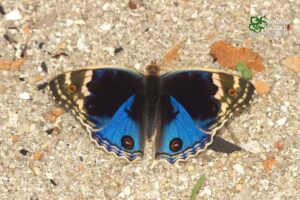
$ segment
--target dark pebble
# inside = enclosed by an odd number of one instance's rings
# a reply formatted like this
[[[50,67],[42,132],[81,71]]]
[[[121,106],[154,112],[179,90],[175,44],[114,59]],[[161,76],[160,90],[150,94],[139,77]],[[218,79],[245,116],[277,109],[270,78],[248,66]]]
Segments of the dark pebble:
[[[62,53],[56,54],[53,56],[51,57],[54,58],[60,58],[62,56],[70,57],[69,56],[67,53],[63,52]]]
[[[42,67],[43,71],[47,73],[48,71],[48,70],[47,66],[45,62],[42,62],[41,65],[41,69]]]
[[[45,44],[46,43],[41,42],[38,44],[38,48],[41,49],[42,49]]]
[[[44,82],[46,83],[39,84],[37,87],[38,90],[42,90],[46,88],[48,86],[48,82]]]
[[[122,50],[123,52],[123,47],[119,47],[114,50],[114,54],[117,54],[121,52]]]
[[[0,13],[1,15],[5,15],[6,13],[3,7],[3,6],[0,5]]]
[[[29,151],[25,149],[21,149],[20,152],[22,155],[26,155],[30,152]]]
[[[57,183],[52,179],[50,179],[50,182],[55,186],[57,186]]]

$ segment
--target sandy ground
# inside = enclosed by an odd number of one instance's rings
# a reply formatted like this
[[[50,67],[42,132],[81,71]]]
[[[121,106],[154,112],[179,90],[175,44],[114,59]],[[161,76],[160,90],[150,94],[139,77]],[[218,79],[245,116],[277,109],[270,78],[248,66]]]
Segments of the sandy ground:
[[[88,0],[78,1],[48,0],[44,1],[24,0],[20,1],[2,0],[0,4],[3,8],[0,17],[0,60],[16,60],[22,57],[25,51],[25,64],[17,71],[0,70],[0,125],[0,199],[26,199],[31,200],[60,199],[189,199],[193,187],[201,175],[205,175],[206,180],[198,195],[197,199],[270,199],[285,200],[299,199],[300,183],[299,175],[300,161],[300,128],[299,121],[300,77],[282,65],[282,59],[300,53],[300,2],[296,0],[284,1],[234,1],[228,2],[216,0],[210,1],[151,1],[135,1],[137,9],[130,9],[127,1],[96,1]],[[67,113],[50,122],[46,116],[55,105],[48,92],[48,88],[38,90],[37,86],[50,80],[50,78],[69,68],[74,69],[84,66],[107,64],[115,64],[133,67],[141,70],[154,59],[161,61],[165,53],[175,44],[183,39],[187,39],[179,60],[173,63],[176,67],[204,66],[218,68],[218,63],[213,63],[208,51],[214,41],[225,40],[237,46],[248,46],[263,57],[266,69],[261,73],[257,74],[257,78],[266,81],[271,87],[271,92],[264,96],[256,95],[248,108],[231,118],[219,134],[230,140],[232,133],[236,135],[241,144],[246,150],[228,155],[208,150],[185,162],[173,166],[162,163],[154,163],[152,157],[151,144],[146,145],[146,154],[143,160],[137,163],[128,163],[97,148],[74,116]],[[269,19],[289,21],[292,29],[280,36],[271,35],[263,37],[250,36],[249,23],[251,15],[265,16]],[[53,127],[58,127],[59,131],[48,132]],[[124,48],[115,54],[115,48]],[[47,70],[40,67],[44,61]]]

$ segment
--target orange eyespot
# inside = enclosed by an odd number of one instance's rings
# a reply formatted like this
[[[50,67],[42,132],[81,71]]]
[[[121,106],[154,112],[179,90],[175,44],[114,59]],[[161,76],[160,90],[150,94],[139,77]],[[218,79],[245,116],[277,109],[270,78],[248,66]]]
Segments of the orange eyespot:
[[[75,93],[77,91],[77,87],[75,85],[71,84],[72,85],[68,85],[67,89],[69,93]]]
[[[134,142],[132,138],[133,137],[131,137],[127,135],[125,136],[123,136],[121,140],[121,143],[124,148],[128,150],[131,150],[134,146]]]
[[[228,91],[228,95],[232,97],[235,97],[237,94],[237,90],[233,89],[235,88],[230,88]]]
[[[169,145],[169,148],[174,152],[179,152],[177,151],[181,150],[182,146],[182,140],[178,138],[174,138],[174,140],[173,138]]]

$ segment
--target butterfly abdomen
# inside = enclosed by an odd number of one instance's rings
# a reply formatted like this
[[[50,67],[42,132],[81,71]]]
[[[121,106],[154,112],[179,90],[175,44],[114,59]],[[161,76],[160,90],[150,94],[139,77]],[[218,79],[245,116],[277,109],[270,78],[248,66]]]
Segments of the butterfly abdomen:
[[[147,75],[149,76],[145,76],[145,81],[144,85],[145,85],[144,91],[145,97],[145,105],[143,114],[144,130],[149,140],[151,138],[154,132],[154,128],[156,127],[158,108],[159,110],[160,100],[160,77],[155,75]]]

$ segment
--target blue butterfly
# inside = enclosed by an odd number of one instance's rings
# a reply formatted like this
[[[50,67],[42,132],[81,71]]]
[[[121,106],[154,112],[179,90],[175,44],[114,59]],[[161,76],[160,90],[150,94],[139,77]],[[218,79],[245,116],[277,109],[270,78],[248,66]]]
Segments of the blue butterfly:
[[[198,69],[178,70],[160,75],[160,67],[152,62],[146,69],[146,74],[122,67],[93,67],[67,72],[57,76],[49,83],[50,89],[55,99],[66,107],[72,110],[89,132],[92,140],[108,152],[131,161],[135,161],[143,156],[146,139],[155,141],[155,158],[165,160],[172,164],[186,159],[206,149],[212,143],[216,131],[221,128],[231,113],[249,102],[254,92],[254,87],[250,82],[236,75],[222,72],[218,70]]]

